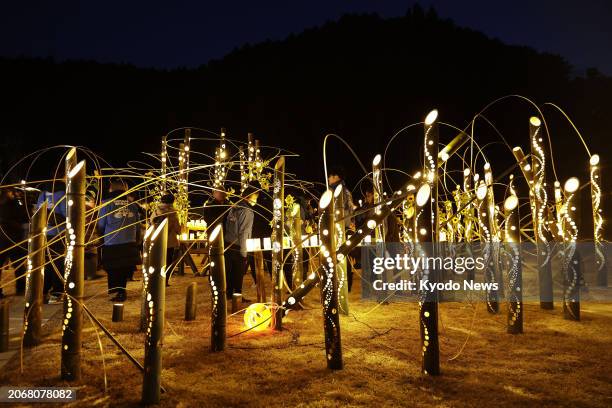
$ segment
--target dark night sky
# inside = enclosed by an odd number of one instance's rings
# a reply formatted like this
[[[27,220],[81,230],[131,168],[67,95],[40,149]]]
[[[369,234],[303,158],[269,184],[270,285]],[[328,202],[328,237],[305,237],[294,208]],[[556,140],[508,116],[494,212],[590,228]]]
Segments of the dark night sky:
[[[234,48],[247,42],[254,43],[268,39],[281,39],[288,35],[336,18],[347,12],[376,12],[385,17],[402,16],[414,1],[384,0],[233,1],[153,1],[145,2],[108,0],[82,2],[68,1],[36,1],[4,2],[0,7],[0,56],[52,56],[58,59],[90,59],[102,62],[126,62],[143,67],[173,68],[182,66],[193,67],[221,57]],[[612,74],[612,3],[608,0],[558,1],[550,0],[539,1],[443,0],[423,1],[419,2],[424,8],[433,4],[441,17],[450,18],[460,25],[473,28],[512,44],[522,44],[563,55],[579,70],[595,66],[607,74]]]

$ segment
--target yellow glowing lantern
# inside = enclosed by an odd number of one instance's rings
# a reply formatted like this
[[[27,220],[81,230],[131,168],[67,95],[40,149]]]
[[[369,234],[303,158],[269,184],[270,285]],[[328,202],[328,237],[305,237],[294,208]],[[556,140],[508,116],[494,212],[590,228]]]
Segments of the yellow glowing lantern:
[[[256,331],[261,331],[266,329],[270,326],[272,318],[272,314],[270,308],[266,304],[260,303],[254,303],[249,306],[246,310],[244,316],[244,322],[247,328]]]

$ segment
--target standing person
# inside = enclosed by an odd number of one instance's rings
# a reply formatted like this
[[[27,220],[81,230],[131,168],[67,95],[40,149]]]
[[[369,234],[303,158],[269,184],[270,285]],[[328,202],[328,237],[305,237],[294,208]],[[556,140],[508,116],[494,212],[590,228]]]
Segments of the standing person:
[[[46,202],[48,211],[47,236],[47,249],[50,259],[50,261],[44,269],[44,286],[43,290],[45,303],[53,304],[61,302],[64,289],[64,275],[65,243],[63,238],[63,234],[65,230],[66,212],[65,191],[59,182],[55,182],[47,188],[49,189],[43,189],[40,194],[37,201],[37,209]]]
[[[167,251],[166,266],[168,264],[166,276],[166,285],[169,286],[169,280],[173,271],[173,265],[178,247],[179,247],[179,241],[178,237],[181,231],[181,229],[177,213],[174,204],[175,198],[173,194],[167,192],[161,199],[160,203],[155,210],[151,218],[151,223],[157,226],[166,218],[168,219],[168,228]]]
[[[212,199],[207,200],[203,207],[202,212],[203,217],[207,224],[208,231],[212,231],[216,225],[220,223],[224,225],[230,204],[227,199],[227,195],[222,186],[215,188],[212,193]]]
[[[140,261],[137,244],[140,231],[140,222],[137,204],[130,203],[125,194],[126,186],[121,180],[112,180],[109,191],[110,197],[103,201],[97,225],[104,240],[102,251],[102,263],[108,275],[108,292],[117,294],[111,301],[125,301],[127,297],[126,290],[127,280],[130,273]]]
[[[355,206],[353,202],[352,195],[345,182],[345,175],[342,167],[337,166],[329,169],[328,172],[328,180],[329,188],[334,192],[338,185],[342,185],[343,207],[345,220],[345,224],[348,229],[355,230],[355,225],[353,217]],[[347,270],[348,290],[351,292],[353,280],[353,269],[351,259],[347,259]]]
[[[254,212],[251,207],[256,206],[259,192],[254,187],[250,186],[245,189],[240,200],[229,210],[225,224],[224,241],[225,239],[225,261],[227,281],[227,288],[226,295],[229,299],[234,294],[242,294],[242,289],[243,277],[246,271],[247,261],[247,252],[246,241],[251,237],[254,217]],[[246,303],[251,302],[243,297],[241,302]]]
[[[0,190],[0,271],[6,260],[11,259],[13,263],[16,280],[16,293],[21,296],[25,291],[25,258],[28,254],[22,247],[23,243],[20,245],[15,245],[25,239],[23,224],[28,222],[27,209],[17,197],[14,188]],[[2,289],[0,286],[0,298],[4,297]]]

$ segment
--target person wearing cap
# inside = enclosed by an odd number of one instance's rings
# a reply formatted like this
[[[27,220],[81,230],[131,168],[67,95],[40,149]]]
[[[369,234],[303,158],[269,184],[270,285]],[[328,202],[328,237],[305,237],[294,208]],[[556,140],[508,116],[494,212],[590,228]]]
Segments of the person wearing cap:
[[[168,264],[166,276],[166,285],[169,286],[169,280],[173,271],[173,264],[179,244],[178,236],[180,235],[181,229],[177,213],[174,204],[175,198],[173,194],[168,193],[161,197],[161,201],[157,206],[151,218],[151,223],[158,226],[164,219],[168,218],[168,234],[167,245],[166,266]]]
[[[140,230],[140,220],[137,205],[128,200],[126,194],[126,185],[120,180],[112,180],[109,192],[111,196],[103,201],[99,214],[97,226],[104,241],[102,249],[102,260],[103,266],[108,275],[108,293],[117,293],[111,301],[125,301],[127,297],[126,289],[128,277],[130,273],[140,261],[139,251],[137,246]]]
[[[16,292],[19,296],[25,292],[25,259],[27,255],[27,250],[24,250],[24,243],[17,245],[26,238],[24,233],[23,224],[28,222],[27,209],[17,197],[14,189],[10,188],[0,189],[0,274],[2,267],[6,260],[10,259],[13,263],[16,280]],[[4,296],[0,286],[0,299]]]
[[[242,294],[242,289],[243,277],[247,268],[247,250],[246,241],[251,238],[254,216],[254,212],[251,207],[256,206],[259,192],[256,188],[249,185],[242,194],[240,199],[228,212],[225,224],[224,240],[225,242],[225,261],[227,281],[227,286],[226,295],[229,299],[234,294]],[[243,297],[242,300],[245,304],[250,301]]]

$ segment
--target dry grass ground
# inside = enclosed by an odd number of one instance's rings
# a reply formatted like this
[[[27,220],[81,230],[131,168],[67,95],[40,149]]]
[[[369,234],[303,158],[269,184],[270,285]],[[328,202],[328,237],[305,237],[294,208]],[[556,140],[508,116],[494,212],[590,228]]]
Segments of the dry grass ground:
[[[210,353],[209,290],[207,280],[188,275],[176,278],[167,292],[166,326],[163,365],[163,384],[169,392],[162,395],[161,407],[241,406],[333,407],[340,406],[438,406],[442,407],[485,406],[583,406],[612,407],[612,304],[583,304],[581,323],[564,320],[559,307],[552,311],[543,311],[536,305],[525,305],[525,334],[512,336],[505,333],[505,314],[490,316],[482,304],[475,306],[456,303],[443,304],[440,308],[442,375],[434,378],[421,375],[416,304],[403,303],[378,306],[373,302],[360,300],[357,290],[351,296],[351,315],[341,319],[345,370],[333,372],[326,369],[323,344],[322,318],[317,293],[307,299],[308,310],[290,313],[283,332],[250,332],[231,337],[243,329],[241,313],[228,319],[228,338],[226,352]],[[73,406],[135,406],[140,400],[142,376],[108,339],[103,338],[105,370],[99,345],[92,325],[86,320],[83,353],[83,379],[77,386],[78,401]],[[58,320],[40,347],[26,352],[22,375],[17,360],[11,361],[0,375],[0,384],[18,386],[65,386],[59,379],[60,329]],[[105,279],[86,283],[88,296],[99,295],[88,300],[87,305],[135,357],[143,359],[143,335],[137,332],[140,303],[137,294],[141,282],[130,282],[131,297],[126,303],[125,322],[111,323],[112,304],[104,293]],[[183,322],[185,288],[192,281],[198,282],[198,314],[196,322]],[[250,299],[255,297],[249,277],[245,281]],[[108,387],[105,394],[104,371],[106,371]]]

